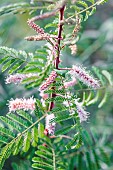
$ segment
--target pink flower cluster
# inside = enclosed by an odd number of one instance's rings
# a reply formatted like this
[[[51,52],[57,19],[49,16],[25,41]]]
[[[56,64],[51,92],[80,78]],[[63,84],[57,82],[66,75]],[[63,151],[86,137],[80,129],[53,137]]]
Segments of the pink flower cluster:
[[[99,88],[100,86],[100,84],[98,80],[97,80],[92,76],[83,68],[81,66],[73,65],[72,69],[69,73],[73,76],[74,76],[82,82],[88,86],[94,88]]]
[[[22,74],[16,73],[18,74],[10,75],[6,78],[6,79],[5,83],[7,84],[12,83],[17,84],[21,83],[24,79],[36,76],[38,75],[34,73],[33,75],[32,73],[26,74]]]
[[[33,21],[29,20],[27,21],[29,26],[34,29],[37,33],[41,34],[45,34],[44,30],[41,28],[39,27],[41,26],[36,25]]]
[[[51,123],[51,121],[55,118],[54,114],[50,114],[49,116],[49,113],[46,117],[46,123],[45,128],[48,132],[49,134],[54,135],[56,123],[54,122]]]
[[[78,102],[79,99],[75,99],[71,101],[71,98],[72,94],[70,93],[68,93],[65,97],[67,100],[63,102],[64,105],[69,108],[70,114],[71,115],[75,114],[75,104],[76,106],[76,112],[77,112],[80,119],[80,122],[87,121],[88,117],[89,117],[89,113],[85,111],[84,106],[83,108],[82,103]]]
[[[67,88],[75,85],[76,83],[77,85],[77,82],[75,78],[73,78],[73,80],[68,82],[64,82],[64,87]]]
[[[75,99],[76,109],[78,110],[76,110],[80,119],[80,122],[84,121],[88,121],[87,120],[89,116],[89,113],[85,111],[84,107],[82,107],[82,105],[77,101],[79,100]]]
[[[54,82],[56,77],[57,77],[57,73],[54,71],[53,70],[45,82],[40,86],[39,90],[41,91],[46,90],[49,86],[51,84]]]
[[[41,100],[42,106],[45,107],[46,106],[45,101],[49,96],[48,94],[44,93],[44,91],[41,91],[39,95],[42,97]]]
[[[12,98],[9,102],[9,112],[23,109],[24,110],[33,110],[31,111],[35,110],[35,105],[36,99],[33,99],[33,97],[31,97],[27,99],[23,98],[19,98],[21,99],[17,98],[15,100],[13,99]]]

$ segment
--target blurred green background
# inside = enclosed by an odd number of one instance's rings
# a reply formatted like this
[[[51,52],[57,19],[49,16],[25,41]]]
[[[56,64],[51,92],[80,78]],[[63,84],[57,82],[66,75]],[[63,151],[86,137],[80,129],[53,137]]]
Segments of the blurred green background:
[[[63,53],[62,59],[65,66],[69,67],[73,64],[77,63],[81,63],[90,69],[92,65],[97,66],[102,69],[106,69],[113,75],[113,0],[109,0],[106,4],[102,5],[97,8],[97,12],[86,21],[82,25],[80,32],[80,39],[77,43],[78,50],[76,55],[71,55],[70,47],[66,47]],[[23,38],[30,35],[35,35],[35,32],[30,29],[27,24],[27,20],[33,16],[26,13],[24,14],[19,14],[11,15],[13,14],[4,15],[0,16],[0,46],[5,46],[16,49],[20,50],[24,50],[28,52],[33,52],[37,49],[41,47],[45,42],[28,42]],[[96,141],[100,145],[104,145],[109,157],[110,157],[112,163],[113,163],[113,88],[109,88],[109,96],[105,104],[102,108],[98,109],[98,103],[89,107],[88,110],[91,113],[89,122],[86,126],[86,129],[94,130],[97,135],[98,140]],[[7,101],[11,98],[21,97],[25,96],[26,97],[33,95],[36,97],[38,96],[38,89],[26,89],[22,86],[12,85],[14,84],[8,85],[5,84],[5,79],[8,73],[2,73],[0,68],[0,115],[5,115],[8,111]],[[18,163],[19,158],[11,158],[11,160],[8,160],[3,170],[8,170],[13,169],[10,162],[17,161]],[[17,0],[0,0],[0,5],[1,7],[8,4],[18,2]],[[113,170],[113,164],[109,164],[110,165],[103,164],[103,170]],[[29,168],[29,162],[25,162],[25,166],[21,159],[19,164],[23,164],[23,169],[20,170],[25,170],[28,165]],[[43,27],[48,23],[48,19],[43,21],[39,21],[39,25]],[[16,170],[15,163],[12,163],[14,170]],[[30,2],[26,0],[25,2]],[[20,3],[24,1],[19,1]],[[69,33],[70,30],[67,29]],[[52,20],[49,21],[52,22]],[[45,30],[48,31],[48,29]]]

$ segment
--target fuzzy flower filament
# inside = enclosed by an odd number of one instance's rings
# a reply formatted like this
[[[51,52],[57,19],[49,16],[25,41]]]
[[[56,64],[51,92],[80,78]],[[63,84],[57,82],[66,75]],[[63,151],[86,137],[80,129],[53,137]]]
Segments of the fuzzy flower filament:
[[[82,107],[81,103],[78,102],[78,99],[75,99],[76,109],[77,112],[80,119],[80,122],[87,121],[88,117],[89,117],[89,113],[85,111],[84,107]]]
[[[46,123],[45,128],[48,132],[50,135],[54,135],[56,123],[54,122],[50,122],[55,118],[54,114],[50,114],[49,116],[49,113],[46,117]]]
[[[72,76],[76,76],[74,77],[76,78],[88,86],[93,88],[96,89],[94,88],[99,88],[100,86],[100,84],[98,80],[97,80],[86,71],[85,68],[80,67],[82,66],[73,65],[73,66],[70,72],[69,72]]]
[[[11,99],[9,102],[9,112],[14,111],[15,112],[17,110],[21,110],[22,109],[27,111],[30,110],[32,111],[35,110],[35,105],[36,99],[33,99],[33,97],[31,97],[27,99],[23,98],[17,98],[14,100],[15,99]]]
[[[39,27],[41,26],[36,25],[33,21],[29,20],[27,21],[28,23],[28,25],[38,33],[41,34],[45,34],[44,30],[41,28]]]
[[[82,103],[78,102],[79,98],[77,99],[72,99],[71,101],[71,98],[72,94],[70,93],[68,93],[65,97],[66,100],[62,103],[68,108],[69,108],[70,115],[76,114],[75,113],[75,104],[76,106],[76,112],[77,112],[80,119],[80,122],[87,121],[87,120],[89,116],[89,114],[82,105]]]
[[[33,75],[32,73],[26,74],[22,74],[16,73],[18,74],[10,75],[6,78],[6,79],[5,83],[8,84],[12,83],[16,84],[20,84],[24,79],[32,77],[38,76],[38,75],[34,73]]]
[[[57,73],[54,71],[53,70],[45,82],[40,86],[39,90],[42,91],[46,90],[49,86],[51,84],[54,82],[56,77],[57,77]]]
[[[46,107],[45,100],[50,96],[47,94],[43,92],[45,91],[41,91],[39,95],[42,97],[41,100],[42,106],[45,107]]]
[[[75,78],[73,78],[73,80],[68,82],[64,82],[64,87],[67,88],[74,86],[76,83],[77,85],[77,82]]]

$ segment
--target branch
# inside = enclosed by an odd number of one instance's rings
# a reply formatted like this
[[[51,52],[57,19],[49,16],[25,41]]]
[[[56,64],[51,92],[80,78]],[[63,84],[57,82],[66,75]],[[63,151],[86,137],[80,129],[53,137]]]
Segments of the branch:
[[[58,35],[57,46],[56,44],[57,52],[57,57],[55,59],[55,63],[54,64],[56,69],[58,69],[58,67],[60,60],[60,45],[62,32],[63,28],[63,24],[62,26],[61,21],[63,20],[64,16],[64,11],[65,5],[60,9],[59,13],[60,11],[59,18],[59,22]],[[54,105],[54,102],[51,102],[49,106],[49,111],[53,109]],[[51,98],[53,98],[57,96],[55,95],[57,94],[53,93],[51,94]],[[52,89],[55,90],[55,88],[53,85]]]

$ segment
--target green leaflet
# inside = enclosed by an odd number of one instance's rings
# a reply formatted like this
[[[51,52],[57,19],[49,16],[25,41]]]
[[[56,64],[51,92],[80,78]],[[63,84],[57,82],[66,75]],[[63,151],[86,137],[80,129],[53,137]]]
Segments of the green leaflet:
[[[99,98],[100,94],[100,91],[98,89],[96,96],[85,105],[88,106],[97,102]]]
[[[25,119],[32,124],[33,123],[33,119],[30,114],[22,110],[18,110],[20,111],[16,111],[17,114]]]
[[[47,152],[45,153],[51,157],[52,157],[52,149],[50,147],[46,147],[42,145],[40,145],[39,144],[38,149],[44,152]],[[37,152],[36,151],[36,153],[37,153]]]
[[[16,114],[10,113],[6,115],[8,116],[7,117],[18,123],[20,125],[25,128],[29,127],[28,121],[27,123],[24,119],[21,118],[21,117],[14,115]]]
[[[58,102],[62,102],[66,100],[66,99],[60,96],[58,96],[54,98],[49,98],[44,101],[49,102],[54,101]]]
[[[24,136],[23,146],[22,150],[25,152],[27,152],[29,150],[31,141],[31,133],[28,131]]]
[[[94,167],[92,162],[91,159],[92,159],[90,153],[91,152],[87,152],[85,153],[86,159],[86,165],[88,170],[93,170],[93,166]]]
[[[73,125],[69,126],[71,125],[67,126],[56,131],[55,134],[58,135],[66,134],[72,130],[76,127],[76,125],[72,126]]]
[[[85,145],[86,146],[92,146],[93,145],[93,141],[90,134],[85,130],[82,131],[82,136],[83,142]]]
[[[51,155],[47,153],[42,150],[38,150],[34,153],[37,155],[43,158],[50,160],[52,160],[52,155]]]
[[[64,112],[62,115],[59,115],[56,117],[55,118],[53,121],[58,122],[56,123],[61,122],[68,120],[69,119],[73,119],[71,118],[75,115],[70,115]]]
[[[2,72],[6,71],[6,70],[12,66],[13,63],[14,65],[15,59],[12,59],[6,62],[5,63],[2,68]]]
[[[6,137],[0,136],[0,142],[4,144],[7,144],[8,140],[8,138]]]
[[[109,154],[105,151],[104,146],[102,149],[102,146],[99,150],[99,151],[101,155],[102,160],[108,165],[110,165],[110,159]]]
[[[71,141],[66,145],[66,149],[68,149],[72,147],[74,144],[76,147],[78,140],[77,142],[79,135],[79,133],[76,133]],[[76,146],[75,144],[76,141]]]
[[[24,51],[16,51],[15,49],[11,48],[10,48],[3,46],[4,47],[0,47],[0,54],[4,55],[5,57],[2,59],[1,57],[0,62],[1,62],[3,66],[2,67],[2,71],[6,71],[4,70],[8,69],[10,74],[14,72],[18,69],[19,69],[21,65],[26,63],[27,61],[27,57],[31,58],[29,57],[31,56]]]
[[[13,132],[8,129],[1,127],[0,128],[0,133],[3,133],[5,135],[11,137],[9,138],[14,138],[15,136],[15,134]]]
[[[4,163],[4,162],[11,154],[16,155],[21,151],[26,152],[28,151],[31,145],[31,144],[35,147],[37,146],[38,138],[37,139],[38,132],[39,130],[41,136],[43,132],[41,130],[43,129],[41,128],[38,130],[36,127],[35,129],[35,124],[36,124],[41,121],[40,120],[44,118],[44,116],[37,120],[36,122],[29,125],[20,117],[15,115],[11,113],[6,115],[9,117],[5,119],[4,118],[6,117],[1,116],[3,121],[7,124],[11,124],[11,126],[15,128],[18,127],[18,124],[23,127],[24,127],[24,129],[22,128],[23,131],[22,132],[17,134],[17,136],[12,138],[12,141],[11,138],[1,137],[0,138],[0,143],[1,141],[4,145],[5,143],[5,147],[1,148],[0,157],[0,167],[2,167]],[[12,132],[9,131],[11,130],[4,129],[2,127],[1,131],[11,136]],[[24,115],[24,119],[25,118],[29,119],[30,117]],[[11,118],[14,122],[10,121]],[[20,114],[22,114],[21,112]],[[35,142],[35,146],[34,144]],[[12,146],[13,144],[13,148]],[[11,149],[10,147],[11,145]],[[31,119],[30,120],[31,122]]]
[[[51,143],[51,146],[47,145],[47,147],[42,145],[40,145],[39,144],[38,149],[35,153],[36,155],[37,156],[33,157],[32,161],[33,161],[32,167],[38,169],[51,169],[51,170],[56,169],[60,169],[64,170],[66,169],[65,162],[63,164],[61,160],[60,161],[60,156],[59,158],[57,154],[56,156],[55,150],[52,145]]]
[[[101,101],[98,106],[98,108],[101,108],[106,102],[109,96],[109,92],[106,90],[104,95]]]
[[[39,170],[39,169],[48,170],[53,170],[53,167],[51,166],[49,166],[45,164],[38,163],[34,163],[33,165],[32,163],[32,167]]]
[[[38,136],[41,138],[45,137],[44,136],[44,125],[41,123],[39,123],[38,126]]]
[[[111,74],[107,71],[106,70],[102,70],[102,73],[108,81],[111,86],[113,85],[113,82]]]
[[[19,132],[23,131],[22,130],[22,129],[18,124],[11,120],[6,117],[2,116],[0,116],[0,120],[1,120],[7,124],[7,125],[13,129],[14,129]]]
[[[4,47],[0,47],[0,54],[3,55],[3,58],[0,58],[0,62],[2,65],[2,71],[8,70],[9,75],[10,74],[15,73],[17,72],[22,74],[25,73],[37,73],[37,76],[33,77],[31,75],[31,78],[27,78],[21,83],[27,83],[26,87],[28,88],[35,87],[39,86],[45,78],[46,77],[48,72],[50,68],[50,64],[44,64],[47,62],[46,55],[47,57],[47,52],[45,52],[45,49],[41,50],[39,50],[40,52],[37,51],[37,55],[34,56],[32,53],[27,53],[24,51],[18,51],[12,48]]]
[[[10,74],[14,73],[15,71],[16,73],[18,69],[22,66],[23,62],[24,61],[16,60],[17,63],[14,63],[14,64],[10,69],[8,72]]]
[[[51,112],[56,114],[64,112],[67,110],[67,107],[59,105],[59,107],[57,107],[53,108]]]
[[[109,0],[98,0],[97,5],[103,4],[107,2]]]
[[[15,146],[13,150],[13,155],[17,155],[20,151],[23,145],[23,137],[21,136],[19,136],[17,140],[15,142]]]
[[[30,14],[32,10],[32,13],[37,10],[38,6],[37,8],[33,8],[31,7],[30,9],[30,4],[28,3],[22,2],[24,3],[20,2],[18,3],[16,3],[10,4],[6,6],[2,6],[0,9],[0,16],[3,15],[16,14],[20,13],[18,14],[22,14],[26,12],[30,12],[28,13]]]
[[[38,142],[38,128],[34,127],[33,127],[31,132],[32,144],[33,147],[36,147]]]
[[[92,151],[94,158],[94,159],[96,166],[97,169],[100,169],[100,162],[98,158],[98,154],[97,154],[95,149],[92,150]]]
[[[41,72],[41,69],[37,67],[29,67],[29,66],[28,64],[25,68],[24,73],[37,73]]]
[[[13,146],[14,144],[14,142],[10,142],[12,143],[8,144],[4,147],[2,149],[0,153],[0,170],[2,170],[2,168],[6,159],[9,158],[10,154],[11,156]]]
[[[83,166],[82,155],[80,152],[78,155],[78,169],[81,170],[82,170]]]

